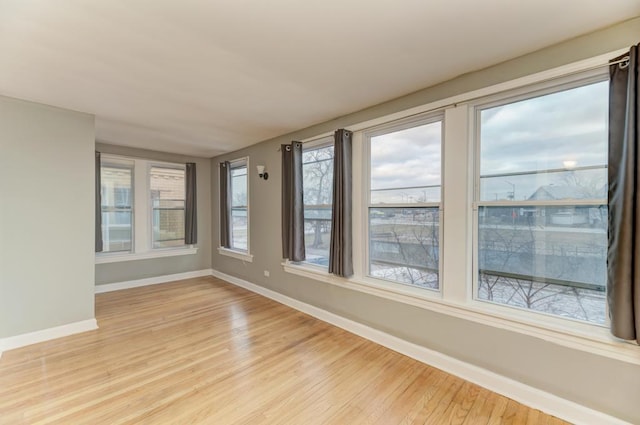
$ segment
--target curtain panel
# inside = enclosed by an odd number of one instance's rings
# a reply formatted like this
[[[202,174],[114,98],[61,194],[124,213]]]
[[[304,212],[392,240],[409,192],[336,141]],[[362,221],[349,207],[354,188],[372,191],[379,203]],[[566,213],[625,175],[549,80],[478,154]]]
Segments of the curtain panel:
[[[231,248],[231,231],[230,227],[231,207],[231,194],[230,161],[225,161],[220,163],[219,169],[220,173],[220,208],[219,212],[220,220],[220,246],[226,248]]]
[[[197,243],[197,202],[196,163],[186,163],[186,170],[185,177],[186,185],[185,208],[185,244],[192,245]]]
[[[608,176],[609,180],[608,201],[609,215],[607,292],[612,334],[626,340],[634,340],[640,344],[640,156],[638,150],[638,120],[639,116],[638,105],[638,48],[640,44],[632,47],[628,53],[611,61],[617,62],[627,57],[626,62],[610,64],[609,131],[609,155]]]
[[[329,272],[338,276],[347,277],[353,275],[353,263],[352,224],[352,132],[339,128],[334,135],[334,172],[330,251],[329,262]]]
[[[102,225],[101,196],[101,153],[96,151],[95,154],[95,203],[94,210],[95,208],[95,252],[103,252]]]
[[[306,257],[304,241],[304,213],[303,190],[302,151],[302,143],[295,141],[287,145],[281,145],[282,159],[282,252],[283,258],[293,261],[304,261]]]

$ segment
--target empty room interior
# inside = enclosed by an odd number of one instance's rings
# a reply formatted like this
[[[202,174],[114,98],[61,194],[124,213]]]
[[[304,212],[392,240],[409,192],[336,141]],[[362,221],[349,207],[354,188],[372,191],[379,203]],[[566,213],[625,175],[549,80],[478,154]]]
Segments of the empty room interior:
[[[640,204],[639,101],[640,0],[336,1],[88,1],[0,0],[0,424],[595,424],[640,424]]]

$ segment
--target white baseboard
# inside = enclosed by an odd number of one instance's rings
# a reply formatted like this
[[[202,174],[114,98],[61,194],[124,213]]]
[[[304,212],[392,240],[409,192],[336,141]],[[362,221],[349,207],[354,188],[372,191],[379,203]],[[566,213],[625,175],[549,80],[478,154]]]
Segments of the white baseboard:
[[[90,319],[64,325],[23,334],[5,338],[0,340],[0,357],[2,352],[49,340],[71,335],[87,331],[98,329],[96,319]]]
[[[611,416],[519,382],[498,374],[402,339],[287,296],[244,280],[212,269],[212,275],[233,284],[259,294],[367,339],[419,361],[476,384],[526,405],[575,424],[594,425],[608,424],[613,425],[630,425],[629,423]]]
[[[213,270],[209,269],[180,273],[147,278],[106,284],[96,285],[95,288],[95,293],[102,293],[120,290],[164,283],[186,279],[207,276],[211,276]]]

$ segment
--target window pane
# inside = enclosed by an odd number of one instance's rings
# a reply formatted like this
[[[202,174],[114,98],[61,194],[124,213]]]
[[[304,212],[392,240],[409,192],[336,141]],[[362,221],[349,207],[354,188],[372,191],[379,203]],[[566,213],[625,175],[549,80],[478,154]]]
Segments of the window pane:
[[[306,262],[322,266],[328,267],[330,242],[331,226],[332,193],[333,185],[333,168],[334,146],[326,146],[320,148],[305,150],[303,154],[303,177],[305,233]]]
[[[478,277],[477,298],[503,304],[600,324],[605,324],[606,261],[607,253],[607,158],[608,82],[601,82],[483,110],[481,116],[480,200],[487,204],[478,209]],[[515,201],[513,206],[491,206],[492,201]],[[584,200],[594,201],[592,205],[579,205]],[[544,201],[553,201],[555,204],[544,205]]]
[[[232,165],[231,174],[231,192],[232,206],[231,229],[231,248],[243,251],[248,251],[248,235],[247,180],[247,165]]]
[[[247,251],[248,248],[247,243],[247,209],[245,208],[233,207],[232,210],[232,239],[231,237],[232,248],[240,250]]]
[[[440,202],[441,168],[441,148],[442,122],[435,122],[377,136],[371,138],[371,161],[370,174],[371,204],[431,202]]]
[[[607,173],[605,168],[607,163],[608,82],[601,82],[581,87],[487,109],[481,111],[480,201],[537,199],[541,196],[550,199],[569,199],[606,198]]]
[[[478,239],[479,284],[478,299],[491,301],[601,324],[605,323],[605,298],[607,242],[607,208],[603,205],[584,206],[522,207],[480,207]]]
[[[153,248],[164,248],[184,245],[184,235],[185,225],[184,221],[185,187],[185,174],[184,169],[179,169],[160,167],[152,167],[150,173],[150,186],[152,206]]]
[[[369,208],[369,272],[371,276],[430,289],[439,289],[439,208]]]
[[[132,251],[132,214],[133,206],[132,187],[133,167],[125,165],[111,165],[104,162],[101,168],[101,197],[103,252]]]

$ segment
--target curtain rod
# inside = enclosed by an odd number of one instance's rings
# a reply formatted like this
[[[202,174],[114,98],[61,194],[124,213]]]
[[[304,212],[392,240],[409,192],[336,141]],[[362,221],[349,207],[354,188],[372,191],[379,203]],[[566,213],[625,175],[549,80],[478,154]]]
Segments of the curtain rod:
[[[604,63],[585,68],[547,79],[546,81],[551,81],[573,75],[583,73],[618,64],[622,70],[629,65],[630,57],[631,56],[627,55],[618,60]],[[472,101],[486,97],[486,95],[466,99],[463,101],[455,102],[443,105],[427,110],[408,115],[401,118],[391,120],[390,123],[407,119],[410,119],[417,116],[430,114],[435,112],[442,111],[448,108],[457,106],[458,104]],[[313,142],[330,136],[334,132],[332,131],[324,135],[315,137],[304,141],[303,144]],[[364,131],[378,127],[384,124],[376,124],[371,126],[360,128],[356,130],[349,129],[347,125],[345,128],[351,131]],[[279,147],[276,151],[280,151]]]
[[[571,72],[556,77],[550,78],[545,81],[550,81],[562,78],[566,78],[568,76],[583,73],[618,64],[622,70],[629,65],[630,58],[628,55],[618,60],[596,65]],[[454,102],[433,108],[429,110],[423,111],[390,121],[389,123],[403,120],[422,115],[426,115],[441,111],[451,107],[455,107],[459,104],[468,102],[487,97],[486,95],[481,95],[483,96],[474,97],[458,102]],[[351,130],[354,131],[364,131],[378,127],[384,124],[378,124],[367,127],[361,128],[357,130]],[[318,138],[309,141],[319,140]]]

